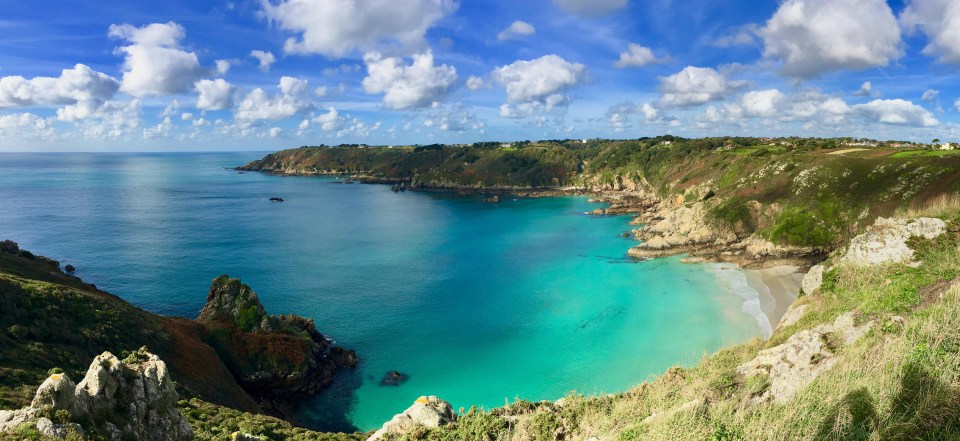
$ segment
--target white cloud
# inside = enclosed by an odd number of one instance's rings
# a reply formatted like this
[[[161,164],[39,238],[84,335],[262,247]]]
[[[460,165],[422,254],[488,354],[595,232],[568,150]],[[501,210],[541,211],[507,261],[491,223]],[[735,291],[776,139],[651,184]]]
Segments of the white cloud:
[[[535,28],[531,24],[519,20],[515,21],[508,27],[499,33],[497,37],[498,41],[503,41],[511,39],[520,38],[531,35],[535,33]]]
[[[364,92],[371,94],[384,94],[383,102],[385,107],[392,109],[411,109],[427,107],[441,100],[455,83],[457,76],[455,68],[447,65],[434,66],[434,59],[430,50],[414,56],[412,64],[407,66],[400,57],[384,57],[376,52],[366,54],[363,59],[367,66],[368,74],[362,81]]]
[[[608,124],[613,128],[614,132],[621,133],[632,126],[630,123],[630,115],[639,115],[646,124],[667,125],[675,126],[679,125],[679,121],[676,117],[663,115],[660,109],[649,103],[645,103],[638,105],[629,101],[625,101],[611,107],[606,113],[605,117]]]
[[[335,108],[329,107],[327,112],[316,116],[312,118],[312,122],[320,124],[323,131],[332,131],[339,130],[343,122],[343,118]]]
[[[554,0],[555,4],[565,11],[587,17],[599,17],[606,16],[627,5],[627,0]]]
[[[264,14],[282,29],[300,34],[298,38],[290,38],[285,42],[284,51],[288,53],[305,54],[318,53],[333,57],[340,57],[354,50],[374,51],[385,43],[395,43],[407,50],[417,51],[425,47],[424,35],[428,29],[445,16],[455,11],[458,5],[457,0],[282,0],[276,4],[269,0],[262,0]]]
[[[650,48],[645,47],[638,44],[631,43],[628,47],[628,51],[620,53],[619,60],[615,63],[615,67],[619,68],[634,67],[641,67],[650,64],[662,61],[655,56]]]
[[[747,116],[768,117],[774,116],[778,113],[781,103],[787,98],[783,93],[776,89],[767,89],[769,90],[753,91],[747,92],[741,97],[740,104]]]
[[[118,52],[124,54],[123,75],[120,91],[136,97],[179,94],[188,91],[203,72],[195,53],[182,50],[178,44],[185,36],[185,29],[175,22],[149,24],[140,28],[127,24],[109,26],[109,37],[125,40],[131,44],[117,48]]]
[[[46,120],[32,113],[18,113],[12,114],[0,115],[0,134],[6,135],[11,131],[18,129],[30,129],[43,130],[47,128],[48,124]]]
[[[492,73],[492,78],[498,83],[505,87],[508,102],[517,104],[523,113],[529,113],[540,107],[544,107],[548,110],[558,106],[565,106],[569,99],[563,92],[585,80],[586,68],[583,64],[569,62],[556,55],[547,55],[536,59],[527,61],[519,60],[509,65],[496,68]],[[510,111],[504,112],[501,106],[501,114],[519,115]]]
[[[938,99],[940,92],[937,90],[931,89],[927,89],[922,95],[921,99],[926,102],[935,103]]]
[[[477,117],[476,113],[468,107],[458,103],[450,108],[442,108],[430,114],[424,122],[424,126],[431,127],[436,127],[436,130],[454,132],[463,132],[471,130],[478,131],[483,131],[485,128],[485,123]]]
[[[783,60],[781,72],[786,76],[803,79],[816,77],[825,72],[848,69],[860,70],[872,67],[885,66],[902,55],[900,29],[890,7],[885,0],[786,0],[759,32],[764,41],[764,57]]]
[[[144,128],[143,133],[143,138],[146,139],[165,138],[169,137],[170,131],[172,130],[173,126],[171,118],[168,116],[155,126]]]
[[[693,106],[723,99],[737,85],[728,81],[725,76],[711,68],[689,66],[674,75],[660,78],[660,90],[662,94],[660,104],[668,106]]]
[[[478,90],[484,87],[485,83],[483,79],[477,76],[470,76],[466,82],[466,86],[469,90],[474,91]]]
[[[960,3],[954,0],[907,0],[907,4],[900,17],[902,23],[909,33],[914,33],[918,27],[928,36],[928,45],[922,50],[925,55],[937,57],[938,61],[942,63],[956,64],[960,63]]]
[[[956,110],[960,111],[960,98],[959,98],[954,102],[954,106]]]
[[[872,95],[872,83],[869,81],[865,81],[860,87],[858,91],[854,93],[854,96],[864,96],[864,97]]]
[[[193,113],[189,112],[185,112],[181,114],[181,120],[184,121],[188,121],[193,120],[194,116]]]
[[[229,70],[231,66],[231,62],[228,60],[215,60],[215,70],[218,75],[225,75]]]
[[[709,43],[715,46],[723,48],[737,46],[751,46],[757,44],[757,34],[759,31],[759,27],[755,24],[748,24],[734,30],[731,33],[723,35]]]
[[[57,113],[59,120],[75,123],[85,138],[96,140],[116,140],[133,133],[140,125],[140,102],[137,98],[129,101],[108,101],[96,108],[89,108],[80,103],[59,109]]]
[[[232,107],[235,87],[223,79],[209,80],[206,79],[196,82],[195,87],[199,95],[196,105],[199,110],[220,110]]]
[[[71,68],[62,70],[59,77],[36,77],[28,80],[20,76],[9,76],[0,78],[0,108],[28,107],[42,105],[65,105],[57,111],[64,114],[64,120],[73,121],[91,116],[108,100],[112,98],[119,86],[117,80],[105,74],[94,71],[84,64],[78,64]]]
[[[259,64],[259,69],[264,72],[268,72],[271,66],[276,60],[275,56],[269,51],[254,50],[250,52],[250,56],[256,58]]]
[[[250,122],[260,120],[276,120],[286,118],[310,110],[313,106],[309,98],[310,93],[307,81],[285,76],[280,79],[278,87],[280,92],[271,96],[261,88],[257,88],[250,92],[240,103],[235,110],[234,115],[237,120]]]
[[[939,121],[928,111],[922,107],[909,101],[898,99],[891,99],[887,100],[879,99],[866,104],[860,104],[852,107],[865,116],[873,121],[886,124],[916,127],[931,127],[939,125]]]

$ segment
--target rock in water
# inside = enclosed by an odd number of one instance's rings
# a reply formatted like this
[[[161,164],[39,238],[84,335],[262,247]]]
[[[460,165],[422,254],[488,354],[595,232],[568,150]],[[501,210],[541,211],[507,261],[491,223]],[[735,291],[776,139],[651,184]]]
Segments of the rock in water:
[[[73,274],[76,270],[76,268],[72,265],[69,264],[64,267],[65,272]]]
[[[418,426],[430,428],[435,428],[455,422],[458,417],[449,403],[434,396],[420,396],[413,405],[402,413],[395,416],[372,435],[367,441],[372,441],[381,439],[388,434],[402,434]]]
[[[398,386],[408,380],[408,375],[402,373],[394,370],[387,372],[381,380],[380,383],[381,386]]]
[[[483,201],[489,203],[501,203],[501,199],[498,195],[494,195],[484,199]]]
[[[70,433],[85,434],[96,433],[110,440],[133,439],[144,441],[177,441],[194,439],[192,430],[177,408],[178,395],[164,362],[143,348],[122,362],[109,352],[105,352],[93,360],[83,380],[75,386],[65,374],[53,374],[40,386],[30,406],[16,411],[0,411],[0,432],[11,429],[22,423],[36,420],[37,430],[45,435],[62,438]],[[41,410],[45,412],[67,411],[76,420],[88,420],[92,424],[89,428],[72,423],[56,424],[46,418],[38,418]],[[121,428],[110,422],[124,422]]]

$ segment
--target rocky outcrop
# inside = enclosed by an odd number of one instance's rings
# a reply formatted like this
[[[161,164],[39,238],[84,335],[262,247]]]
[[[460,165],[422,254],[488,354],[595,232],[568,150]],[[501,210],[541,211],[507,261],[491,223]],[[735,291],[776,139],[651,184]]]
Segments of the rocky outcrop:
[[[339,368],[353,368],[357,362],[355,352],[334,346],[331,340],[318,331],[313,321],[293,314],[277,316],[268,315],[255,292],[247,285],[225,275],[213,280],[205,305],[196,320],[208,330],[206,338],[225,361],[232,374],[243,388],[260,401],[265,409],[281,416],[286,415],[289,405],[315,394],[330,384],[334,374]]]
[[[720,227],[708,221],[707,216],[708,210],[705,195],[700,201],[684,205],[682,195],[674,201],[663,201],[639,215],[632,223],[643,225],[633,232],[636,239],[643,241],[627,252],[635,258],[653,258],[683,254],[689,254],[693,257],[685,261],[692,262],[709,260],[735,263],[743,267],[766,267],[778,265],[806,265],[812,260],[822,257],[826,250],[816,248],[774,244],[757,233],[748,233],[740,227],[732,228]],[[779,207],[766,207],[755,200],[747,204],[749,210],[761,219],[770,218]]]
[[[434,396],[421,396],[405,411],[394,416],[391,420],[387,422],[367,440],[372,441],[387,438],[391,435],[397,435],[402,434],[416,427],[436,428],[457,421],[457,415],[449,403]]]
[[[927,239],[932,239],[938,237],[946,231],[946,223],[940,219],[932,218],[902,219],[894,218],[878,218],[872,227],[868,227],[867,231],[851,240],[849,248],[841,260],[854,265],[868,266],[889,263],[912,263],[914,251],[906,244],[913,237],[921,237]]]
[[[823,281],[823,275],[825,270],[825,266],[821,264],[813,266],[804,276],[801,283],[801,287],[804,294],[811,295],[819,289]]]
[[[94,359],[81,382],[76,384],[65,374],[53,374],[39,387],[30,406],[16,411],[0,411],[0,433],[24,424],[33,423],[41,434],[62,439],[72,433],[89,437],[95,434],[107,440],[137,439],[142,441],[181,440],[194,439],[192,430],[177,408],[178,395],[165,363],[144,348],[122,361],[107,351]]]
[[[737,367],[737,373],[746,377],[762,375],[767,375],[769,386],[762,393],[752,398],[753,403],[760,403],[770,401],[781,403],[787,402],[797,393],[814,381],[819,374],[833,367],[837,360],[836,355],[843,346],[853,343],[873,327],[873,320],[857,327],[855,313],[849,312],[837,317],[833,323],[820,325],[812,329],[801,331],[793,335],[783,344],[760,351],[754,359]]]

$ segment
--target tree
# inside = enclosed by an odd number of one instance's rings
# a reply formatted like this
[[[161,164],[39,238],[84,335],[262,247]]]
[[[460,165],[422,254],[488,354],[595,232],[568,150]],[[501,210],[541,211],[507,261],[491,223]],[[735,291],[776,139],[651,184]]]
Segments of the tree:
[[[934,138],[932,141],[933,144],[940,144],[941,142],[941,140],[937,138]]]

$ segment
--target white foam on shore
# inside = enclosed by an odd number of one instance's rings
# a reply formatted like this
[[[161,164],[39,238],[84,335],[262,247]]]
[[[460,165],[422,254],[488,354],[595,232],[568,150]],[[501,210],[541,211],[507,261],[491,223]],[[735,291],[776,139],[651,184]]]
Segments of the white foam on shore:
[[[722,263],[710,264],[711,269],[719,280],[727,284],[730,290],[744,300],[741,306],[742,311],[755,319],[759,328],[761,336],[764,340],[770,338],[773,332],[769,317],[762,309],[760,301],[760,293],[748,283],[745,272],[737,266],[733,264]]]

